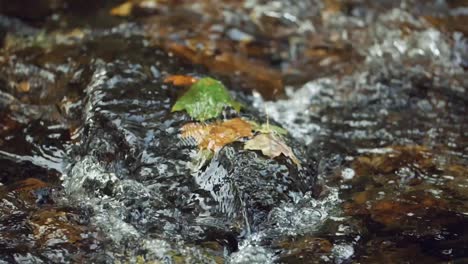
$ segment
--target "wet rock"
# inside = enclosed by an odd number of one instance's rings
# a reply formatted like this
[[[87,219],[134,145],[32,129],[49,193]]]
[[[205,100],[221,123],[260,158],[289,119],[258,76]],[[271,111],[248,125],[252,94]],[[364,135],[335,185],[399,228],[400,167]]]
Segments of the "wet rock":
[[[177,98],[176,88],[163,82],[164,78],[145,71],[145,64],[117,61],[110,62],[97,61],[93,66],[94,73],[85,91],[84,124],[73,137],[78,139],[69,154],[69,169],[64,180],[64,185],[71,198],[94,211],[94,220],[114,241],[117,247],[130,247],[127,242],[136,239],[162,239],[171,243],[186,243],[215,242],[232,251],[237,249],[239,239],[256,231],[257,227],[266,220],[269,212],[280,203],[295,201],[307,193],[311,193],[315,185],[315,176],[311,168],[298,166],[285,157],[270,159],[259,152],[244,150],[241,144],[234,143],[226,146],[209,161],[194,171],[190,164],[197,151],[195,147],[185,145],[181,138],[179,129],[190,120],[186,113],[171,113],[170,109]],[[180,63],[156,50],[152,55],[155,66],[150,66],[157,72],[190,74],[194,72],[181,72]],[[307,164],[299,144],[288,138],[288,142],[303,164]],[[240,114],[245,118],[262,121],[256,112],[248,109]],[[234,115],[227,110],[226,115]]]
[[[303,1],[129,1],[133,8],[126,16],[107,20],[114,1],[37,1],[27,10],[20,6],[29,0],[7,4],[9,16],[0,16],[0,39],[3,44],[0,62],[0,262],[119,262],[232,263],[298,262],[375,263],[466,261],[468,236],[463,228],[467,223],[466,105],[466,12],[461,1],[345,1],[325,0]],[[271,159],[256,151],[242,150],[243,142],[229,143],[210,160],[200,160],[195,146],[184,144],[179,129],[191,120],[183,113],[170,113],[170,108],[185,89],[162,83],[163,78],[174,74],[219,77],[245,105],[252,105],[286,127],[301,144],[287,136],[285,140],[301,161],[301,169],[284,155]],[[236,91],[257,89],[267,97],[277,97],[284,84],[290,85],[285,94],[290,98],[277,102],[253,101]],[[326,183],[319,200],[305,194],[314,185],[315,173]],[[240,116],[263,123],[266,118],[247,106]],[[94,230],[101,230],[109,241],[102,242]],[[64,144],[66,148],[68,167],[63,171]],[[228,109],[221,118],[239,117]],[[316,166],[317,174],[305,166]],[[307,156],[301,152],[307,144]]]

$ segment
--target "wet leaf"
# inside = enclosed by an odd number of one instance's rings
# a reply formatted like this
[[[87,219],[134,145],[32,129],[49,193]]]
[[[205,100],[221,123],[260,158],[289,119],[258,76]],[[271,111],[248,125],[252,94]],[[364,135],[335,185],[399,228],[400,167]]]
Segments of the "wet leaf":
[[[330,241],[326,239],[318,237],[314,237],[304,236],[305,237],[296,238],[292,239],[290,238],[278,241],[278,247],[296,251],[321,252],[331,252],[333,246]]]
[[[35,190],[48,187],[49,185],[46,183],[38,179],[34,178],[28,178],[24,180],[10,186],[10,189],[22,191],[28,191]]]
[[[266,134],[260,134],[256,136],[252,139],[246,142],[244,149],[251,150],[260,150],[265,155],[271,158],[279,157],[282,153],[285,156],[290,158],[295,164],[299,166],[301,164],[297,158],[290,147],[286,145],[280,137],[272,133]]]
[[[26,93],[30,91],[30,83],[27,81],[23,81],[19,83],[16,88],[17,88],[18,92]]]
[[[239,72],[241,77],[245,79],[244,85],[258,91],[266,98],[272,98],[284,92],[284,87],[281,73],[273,69],[262,63],[253,61],[247,57],[234,54],[227,52],[222,53],[222,54],[214,56],[207,66],[214,72],[229,76],[234,72]]]
[[[120,16],[125,17],[130,15],[133,9],[134,5],[132,2],[126,2],[124,3],[119,5],[115,7],[110,10],[110,14],[116,16]]]
[[[284,94],[284,86],[282,76],[280,72],[261,62],[252,60],[247,56],[240,54],[234,54],[226,50],[220,54],[214,55],[211,50],[204,51],[200,51],[188,45],[182,45],[169,42],[164,44],[168,50],[174,53],[178,56],[185,58],[196,64],[202,64],[213,72],[230,78],[242,88],[250,90],[254,89],[261,93],[266,99],[272,99],[280,95]],[[231,73],[236,72],[236,74]]]
[[[226,145],[236,141],[241,138],[253,136],[251,124],[239,118],[234,118],[226,121],[209,124],[190,123],[185,125],[181,128],[181,135],[183,139],[193,139],[200,149],[205,149],[213,151],[217,151]]]
[[[173,107],[171,112],[186,110],[191,117],[197,120],[202,121],[217,117],[222,112],[225,107],[229,106],[233,108],[237,111],[241,109],[241,104],[232,99],[228,91],[222,83],[212,78],[207,77],[201,79],[191,86],[189,90],[181,97],[177,101]]]
[[[382,224],[388,227],[393,227],[400,228],[406,225],[406,228],[410,228],[411,225],[418,226],[419,221],[412,220],[414,215],[428,219],[430,219],[435,211],[439,210],[446,209],[447,203],[442,199],[434,197],[433,195],[422,192],[415,192],[414,193],[410,193],[401,196],[395,197],[391,200],[385,199],[379,201],[373,202],[370,208],[370,214],[373,220]],[[392,200],[397,197],[399,199]],[[433,225],[437,225],[434,221]]]
[[[290,237],[286,239],[281,240],[274,246],[282,249],[279,258],[279,263],[303,263],[303,259],[315,259],[328,256],[332,252],[333,244],[328,240],[323,238],[317,237],[306,236],[304,237]],[[306,262],[309,263],[321,263],[319,262]]]
[[[84,239],[82,235],[85,229],[84,226],[80,225],[76,219],[77,215],[64,211],[53,209],[46,209],[35,212],[32,216],[29,221],[33,231],[34,237],[38,240],[40,245],[43,246],[52,245],[60,243],[76,243]]]
[[[252,121],[248,121],[252,126],[254,131],[259,132],[265,134],[271,133],[275,133],[279,135],[287,135],[288,133],[288,131],[278,126],[269,124],[270,123],[259,124],[256,122]]]
[[[342,11],[343,7],[344,4],[339,1],[335,0],[325,0],[324,2],[324,6],[322,12],[322,18],[325,20],[332,18],[333,16],[334,15]]]
[[[436,166],[434,162],[433,156],[429,150],[425,147],[416,145],[411,145],[407,146],[394,146],[388,149],[389,152],[362,156],[358,157],[353,163],[353,167],[357,174],[358,175],[385,175],[394,173],[401,168],[408,167],[418,171],[424,171],[422,172],[433,170]]]
[[[164,80],[165,83],[171,83],[176,86],[189,86],[197,82],[197,79],[195,77],[183,75],[171,75],[167,77]]]

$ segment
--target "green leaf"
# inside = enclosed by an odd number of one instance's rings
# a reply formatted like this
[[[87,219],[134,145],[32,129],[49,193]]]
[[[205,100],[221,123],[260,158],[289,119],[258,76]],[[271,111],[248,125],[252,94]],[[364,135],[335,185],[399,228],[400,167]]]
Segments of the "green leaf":
[[[266,134],[271,133],[275,133],[278,135],[287,135],[288,133],[288,131],[283,128],[280,127],[275,125],[272,125],[268,123],[261,124],[261,125],[254,121],[248,121],[251,125],[254,131]]]
[[[196,172],[200,170],[205,164],[213,158],[214,154],[214,152],[210,150],[206,149],[202,149],[195,153],[196,154],[190,155],[192,156],[192,160],[188,165],[188,166],[192,172]]]
[[[189,90],[181,97],[180,97],[172,108],[172,112],[185,110],[193,118],[199,121],[205,121],[205,120],[217,117],[222,112],[225,107],[229,106],[239,112],[242,104],[232,99],[229,92],[221,82],[212,78],[207,77],[199,80],[191,86]]]

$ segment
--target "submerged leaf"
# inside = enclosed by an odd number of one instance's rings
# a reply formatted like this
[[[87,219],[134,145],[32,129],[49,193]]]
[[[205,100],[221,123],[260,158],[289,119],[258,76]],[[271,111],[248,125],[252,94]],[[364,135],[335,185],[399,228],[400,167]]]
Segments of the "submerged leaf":
[[[198,81],[197,80],[195,77],[184,75],[170,75],[164,79],[164,83],[171,83],[176,86],[188,86],[193,84]]]
[[[261,124],[261,125],[256,122],[252,121],[248,121],[252,126],[254,131],[259,132],[265,134],[271,133],[275,133],[279,135],[287,135],[288,133],[288,131],[278,126],[267,123]]]
[[[215,46],[217,53],[207,48],[214,43],[212,39],[206,37],[207,33],[200,36],[191,40],[196,43],[203,43],[206,49],[201,51],[190,45],[183,45],[169,41],[164,44],[165,48],[181,57],[186,58],[194,64],[202,64],[213,72],[224,76],[234,78],[238,80],[240,75],[241,86],[250,89],[254,89],[260,92],[264,98],[271,99],[275,98],[280,95],[284,94],[284,88],[283,79],[281,73],[264,63],[257,60],[251,60],[249,57],[238,52],[234,52],[225,48],[227,43],[217,42]],[[241,46],[248,48],[248,46]],[[235,72],[237,74],[231,74]]]
[[[252,139],[246,142],[244,149],[249,150],[260,150],[266,156],[273,158],[280,156],[282,154],[285,156],[290,158],[295,164],[299,166],[301,164],[297,158],[290,147],[286,145],[280,137],[272,133],[268,133],[266,134],[260,134],[256,136]]]
[[[214,79],[207,77],[209,78],[203,78],[193,84],[185,94],[177,100],[176,104],[172,107],[172,112],[186,110],[191,117],[200,121],[204,121],[208,119],[217,117],[222,112],[225,107],[229,106],[233,108],[237,111],[241,109],[241,104],[232,99],[228,91],[222,83]]]
[[[192,160],[188,165],[188,166],[192,172],[196,172],[200,170],[206,163],[208,161],[212,159],[214,155],[215,154],[211,151],[207,149],[201,149],[197,151],[198,152],[192,154]]]
[[[130,2],[126,2],[124,3],[119,5],[111,9],[110,12],[111,15],[116,16],[126,17],[130,15],[133,9],[134,5],[134,3]]]
[[[253,137],[252,128],[249,123],[239,118],[235,118],[221,122],[217,122],[213,124],[206,125],[206,124],[191,123],[184,125],[181,129],[182,134],[181,135],[183,139],[192,138],[201,150],[206,149],[214,151],[218,151],[227,144],[234,142],[243,137]]]

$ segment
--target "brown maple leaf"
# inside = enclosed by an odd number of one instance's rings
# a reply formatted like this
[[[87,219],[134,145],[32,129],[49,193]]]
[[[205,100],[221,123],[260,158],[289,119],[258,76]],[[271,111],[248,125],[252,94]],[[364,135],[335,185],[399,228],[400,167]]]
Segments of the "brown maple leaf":
[[[221,122],[216,122],[212,124],[188,123],[181,128],[181,137],[186,140],[189,139],[193,139],[200,149],[207,149],[216,152],[226,145],[245,137],[251,137],[253,136],[251,124],[239,118],[232,119]]]
[[[282,154],[285,156],[290,158],[296,165],[300,166],[300,162],[294,154],[291,148],[278,136],[273,133],[268,133],[266,134],[259,134],[245,143],[244,149],[251,150],[260,150],[266,156],[273,158],[280,156]]]

